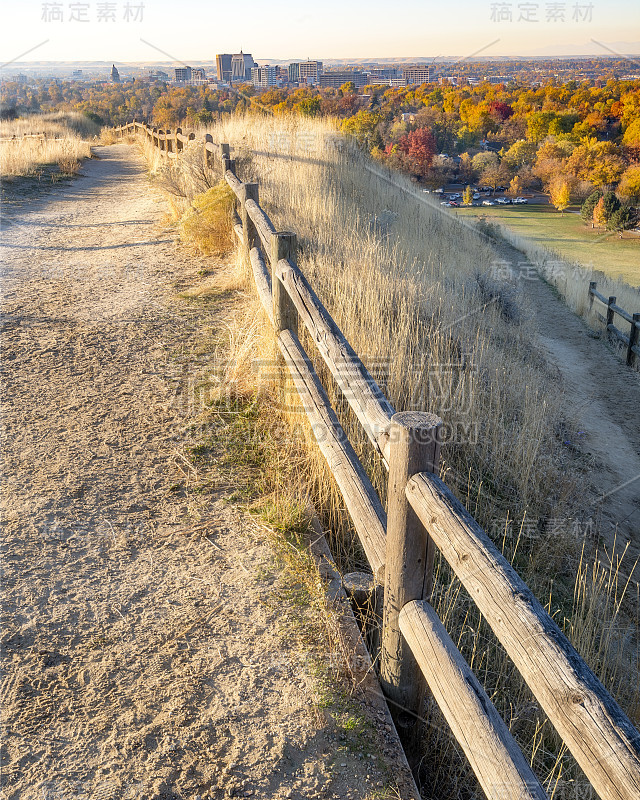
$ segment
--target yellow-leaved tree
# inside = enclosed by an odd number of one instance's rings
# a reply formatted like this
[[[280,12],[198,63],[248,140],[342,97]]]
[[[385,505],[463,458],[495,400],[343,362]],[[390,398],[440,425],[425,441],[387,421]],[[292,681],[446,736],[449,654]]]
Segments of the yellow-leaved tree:
[[[559,178],[551,183],[549,188],[551,201],[558,211],[563,212],[569,204],[571,195],[569,183],[561,178]]]

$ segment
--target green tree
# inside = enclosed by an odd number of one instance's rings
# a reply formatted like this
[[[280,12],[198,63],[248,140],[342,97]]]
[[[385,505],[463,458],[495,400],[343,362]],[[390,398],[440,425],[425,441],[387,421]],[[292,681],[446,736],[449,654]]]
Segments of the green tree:
[[[595,191],[588,196],[581,206],[581,217],[585,223],[589,223],[593,225],[594,217],[594,211],[595,207],[602,196],[602,191]]]
[[[320,113],[320,108],[321,100],[319,96],[307,98],[294,105],[294,107],[302,116],[315,117]]]
[[[612,216],[619,210],[621,205],[614,192],[606,192],[598,201],[594,208],[593,217],[594,224],[599,227],[607,227]]]
[[[630,206],[624,205],[612,214],[606,225],[607,229],[617,231],[622,239],[623,231],[630,229],[636,224],[637,218],[634,209]]]
[[[343,121],[341,127],[343,132],[355,138],[360,146],[366,146],[369,150],[374,146],[373,137],[376,128],[380,121],[380,115],[367,109],[362,109],[353,116]],[[378,147],[382,147],[382,140],[378,144],[378,139],[375,140]]]

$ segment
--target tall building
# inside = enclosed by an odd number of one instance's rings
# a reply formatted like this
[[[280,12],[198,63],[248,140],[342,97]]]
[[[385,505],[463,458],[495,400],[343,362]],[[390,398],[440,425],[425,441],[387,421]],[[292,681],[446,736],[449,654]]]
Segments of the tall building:
[[[175,82],[189,82],[192,78],[192,70],[190,66],[183,66],[185,67],[175,68]]]
[[[191,80],[193,81],[197,80],[198,81],[207,81],[206,76],[204,68],[192,68],[191,73]]]
[[[344,84],[348,82],[353,82],[356,88],[361,88],[367,84],[367,78],[364,72],[360,71],[339,71],[334,72],[329,72],[321,74],[318,78],[319,87],[328,87],[339,88]]]
[[[401,71],[395,67],[389,67],[385,68],[371,68],[368,72],[369,80],[373,81],[374,80],[388,80],[401,77]]]
[[[218,81],[227,82],[231,82],[232,76],[232,54],[221,54],[216,56],[216,63],[217,77]]]
[[[319,61],[308,61],[299,63],[299,82],[316,85],[318,84],[320,75],[323,73],[323,63]]]
[[[251,70],[258,65],[255,63],[251,54],[245,54],[241,51],[239,54],[235,54],[232,56],[231,67],[231,82],[242,82],[251,80]]]
[[[403,70],[403,76],[408,85],[416,84],[431,83],[431,71],[430,67],[422,66],[416,66],[414,67],[410,67]]]
[[[255,87],[264,88],[276,85],[277,73],[276,67],[266,65],[252,68],[251,72],[252,82]]]
[[[120,83],[120,78],[119,73],[117,69],[113,63],[111,73],[111,81],[114,83]]]
[[[288,76],[289,82],[294,83],[298,83],[300,79],[300,66],[299,62],[293,62],[288,65]]]

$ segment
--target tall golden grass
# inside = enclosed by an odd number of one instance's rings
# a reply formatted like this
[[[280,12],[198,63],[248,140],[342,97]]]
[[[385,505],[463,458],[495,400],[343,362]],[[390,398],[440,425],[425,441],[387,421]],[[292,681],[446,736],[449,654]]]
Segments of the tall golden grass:
[[[444,214],[403,176],[387,174],[339,137],[327,121],[236,116],[208,129],[215,141],[231,143],[241,179],[259,181],[261,203],[278,228],[296,230],[301,245],[299,263],[319,295],[397,409],[429,410],[443,417],[447,434],[442,463],[443,477],[507,555],[628,712],[637,719],[637,655],[628,644],[637,639],[637,624],[621,611],[627,587],[621,583],[619,565],[596,554],[596,541],[581,517],[579,459],[565,444],[576,429],[542,354],[537,350],[528,306],[510,283],[497,281],[491,267],[499,257],[490,238]],[[367,567],[330,473],[315,446],[293,392],[287,391],[284,409],[269,366],[257,377],[254,362],[273,364],[273,336],[256,300],[252,314],[243,313],[230,334],[236,359],[228,371],[237,385],[265,394],[265,414],[256,434],[262,442],[269,434],[268,416],[286,417],[294,433],[271,457],[271,485],[276,496],[289,497],[293,488],[309,497],[331,531],[339,566],[346,571]],[[434,605],[554,798],[586,797],[589,789],[509,659],[446,564],[438,560]],[[429,710],[436,723],[426,735],[422,773],[428,797],[475,797],[474,779],[435,709]],[[384,500],[386,477],[368,442],[307,338],[305,343],[347,433]],[[203,190],[190,164],[202,156],[196,144],[187,156],[181,191],[187,197]],[[152,169],[161,175],[179,168],[167,166],[151,151]]]
[[[60,175],[76,174],[83,159],[91,157],[91,142],[85,137],[96,136],[100,131],[100,127],[82,115],[70,113],[34,115],[0,123],[0,175],[6,178],[39,174],[45,165],[55,165]],[[27,136],[23,134],[44,134],[40,137]]]

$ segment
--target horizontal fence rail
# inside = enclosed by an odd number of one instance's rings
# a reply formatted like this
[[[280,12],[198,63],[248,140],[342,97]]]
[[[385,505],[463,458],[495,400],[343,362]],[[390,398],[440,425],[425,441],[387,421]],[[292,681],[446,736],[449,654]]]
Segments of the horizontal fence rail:
[[[640,354],[640,313],[631,314],[617,305],[615,296],[606,297],[597,291],[597,283],[592,281],[589,285],[589,306],[592,311],[594,299],[600,301],[606,308],[606,316],[596,311],[596,315],[605,324],[607,332],[627,347],[626,364],[634,367]],[[614,325],[615,314],[630,324],[630,331],[628,336]]]
[[[541,800],[547,796],[505,724],[430,605],[434,553],[437,548],[463,584],[599,796],[605,800],[638,800],[640,796],[640,734],[491,540],[438,477],[442,420],[426,412],[396,413],[306,279],[297,262],[296,234],[278,232],[259,203],[258,185],[239,180],[228,144],[216,145],[208,134],[204,142],[204,162],[217,171],[234,192],[237,204],[233,225],[246,268],[275,334],[283,369],[290,375],[319,446],[336,481],[372,569],[375,592],[384,584],[380,679],[390,702],[399,714],[417,715],[427,685],[468,759],[488,800],[526,799]],[[348,440],[307,353],[298,339],[299,325],[303,325],[389,474],[387,514]],[[170,159],[176,156],[194,135],[160,130],[136,122],[114,129],[121,135],[139,133]],[[607,305],[607,329],[614,333],[613,313],[631,323],[631,336],[620,339],[628,344],[630,364],[638,353],[639,314],[630,315],[598,293],[592,283],[588,293]]]

